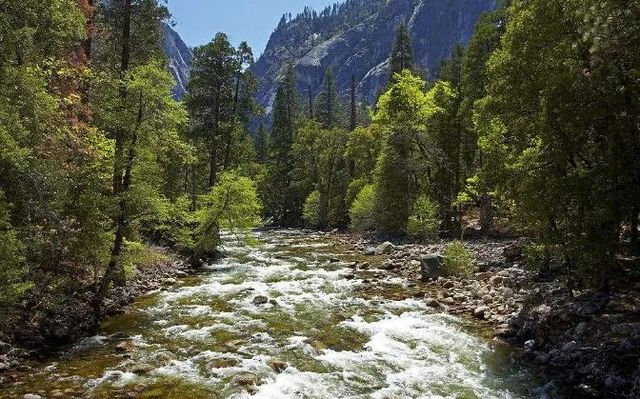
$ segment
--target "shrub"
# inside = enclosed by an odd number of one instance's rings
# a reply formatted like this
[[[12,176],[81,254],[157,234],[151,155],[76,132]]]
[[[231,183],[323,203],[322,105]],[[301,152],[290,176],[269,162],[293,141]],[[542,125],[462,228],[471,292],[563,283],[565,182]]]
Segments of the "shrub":
[[[320,199],[321,195],[319,191],[315,190],[309,195],[305,201],[303,209],[303,219],[307,226],[314,228],[318,227],[320,222]]]
[[[429,237],[435,236],[437,234],[439,226],[439,210],[437,204],[428,197],[423,195],[418,198],[414,204],[412,213],[407,224],[407,233],[414,236]]]
[[[353,230],[362,232],[375,229],[375,209],[376,187],[371,184],[363,187],[362,189],[358,194],[350,209],[351,227]]]
[[[443,267],[446,274],[461,277],[470,277],[475,271],[473,255],[466,249],[460,241],[455,241],[448,244],[444,252]]]
[[[252,180],[232,171],[223,173],[220,177],[218,182],[209,193],[201,197],[202,207],[198,213],[198,228],[195,234],[196,242],[192,259],[193,263],[198,263],[199,259],[215,256],[220,242],[220,230],[225,229],[235,233],[239,233],[249,239],[250,230],[261,223],[260,217],[262,206],[258,198],[256,186]]]

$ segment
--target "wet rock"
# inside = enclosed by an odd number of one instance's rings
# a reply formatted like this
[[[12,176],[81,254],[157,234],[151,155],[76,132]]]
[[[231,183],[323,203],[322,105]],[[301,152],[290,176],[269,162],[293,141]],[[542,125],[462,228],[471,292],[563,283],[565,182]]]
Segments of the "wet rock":
[[[455,285],[452,281],[448,280],[442,284],[442,287],[445,289],[449,289],[454,287]]]
[[[123,341],[118,344],[115,349],[116,352],[122,354],[129,353],[133,351],[134,347],[133,343],[129,341]]]
[[[177,283],[177,280],[174,278],[171,277],[164,280],[163,284],[167,286],[173,285]]]
[[[0,362],[0,372],[2,372],[10,369],[11,368],[11,364],[8,362]]]
[[[360,269],[365,270],[369,269],[370,265],[368,262],[366,262],[362,263],[359,267]]]
[[[525,349],[529,350],[533,350],[533,347],[534,349],[536,343],[535,342],[534,340],[529,340],[524,343],[524,345]]]
[[[330,258],[329,261],[331,263],[339,263],[340,261],[340,259],[336,258]]]
[[[239,365],[239,361],[237,359],[231,358],[218,358],[220,359],[215,359],[213,360],[208,364],[209,368],[215,369],[230,368],[235,367]]]
[[[476,308],[473,313],[474,317],[475,317],[479,319],[484,319],[488,314],[490,310],[488,306],[480,306]]]
[[[267,304],[269,301],[269,299],[265,296],[259,295],[255,297],[254,298],[252,301],[253,304],[258,306],[261,305]]]
[[[287,367],[288,369],[288,363],[275,359],[273,359],[267,362],[268,366],[272,368],[276,373],[282,373]]]
[[[235,377],[235,383],[239,386],[246,389],[250,392],[254,390],[258,383],[258,378],[255,374],[251,373],[243,373]]]
[[[420,268],[422,281],[427,281],[431,279],[435,278],[441,275],[442,271],[443,258],[439,255],[428,255],[422,258]]]
[[[0,355],[4,355],[10,352],[12,348],[12,347],[10,344],[0,341]]]
[[[269,301],[269,305],[270,304],[274,306],[279,306],[278,302],[274,299],[270,299]]]
[[[577,336],[583,336],[587,332],[588,324],[585,322],[580,322],[576,327],[574,331]]]
[[[376,246],[375,253],[378,255],[389,254],[393,251],[395,247],[392,243],[388,242],[383,242],[385,243],[381,244],[377,247]]]
[[[322,352],[327,349],[325,344],[320,341],[315,340],[310,343],[310,346],[318,352]]]
[[[154,367],[148,364],[136,364],[129,368],[129,371],[137,375],[143,375],[147,374],[151,372],[155,369]]]
[[[446,297],[448,298],[444,298],[442,302],[447,305],[453,305],[455,304],[455,300],[451,297]]]
[[[564,352],[573,352],[577,350],[578,349],[578,345],[574,340],[563,345],[562,350]]]
[[[368,247],[364,250],[364,254],[368,256],[371,256],[376,255],[376,248],[372,247]]]
[[[627,381],[623,378],[618,376],[608,376],[605,380],[605,386],[611,390],[618,390],[622,389],[627,385]]]
[[[508,278],[506,276],[500,275],[495,275],[489,279],[489,284],[494,287],[502,286],[503,285],[507,282]]]
[[[441,307],[440,306],[440,304],[437,299],[430,297],[426,297],[425,300],[425,304],[430,307],[435,308]]]
[[[611,331],[616,334],[625,336],[629,336],[640,335],[640,323],[619,323],[621,324],[616,324],[611,327]]]

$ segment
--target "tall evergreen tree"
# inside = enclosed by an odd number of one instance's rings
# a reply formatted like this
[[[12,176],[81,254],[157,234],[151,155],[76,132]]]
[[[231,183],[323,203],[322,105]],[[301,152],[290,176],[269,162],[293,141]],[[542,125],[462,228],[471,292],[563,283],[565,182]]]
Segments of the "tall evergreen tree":
[[[186,103],[191,115],[192,131],[196,140],[202,140],[205,144],[208,156],[208,186],[212,187],[216,182],[219,171],[229,166],[230,147],[235,125],[235,106],[234,96],[238,96],[237,85],[240,66],[236,51],[231,45],[226,34],[218,33],[210,43],[195,49],[191,75]]]
[[[293,226],[300,222],[301,207],[300,199],[292,184],[292,178],[291,173],[294,160],[291,155],[292,147],[296,133],[296,128],[299,116],[299,108],[295,70],[290,63],[283,78],[278,87],[274,104],[273,122],[271,130],[271,138],[273,155],[267,190],[267,201],[271,215],[279,225]]]
[[[355,75],[352,75],[351,80],[350,103],[350,113],[349,130],[352,131],[356,129],[357,125],[357,111],[356,88],[356,82]]]
[[[389,68],[390,78],[390,82],[395,82],[395,74],[399,73],[404,70],[407,69],[414,72],[416,68],[415,67],[414,54],[410,34],[405,23],[402,23],[399,27],[396,33],[394,44],[390,57]]]
[[[337,93],[336,85],[333,73],[332,68],[328,68],[325,73],[325,77],[322,89],[316,100],[316,117],[323,127],[327,129],[337,126],[339,123],[341,111]]]

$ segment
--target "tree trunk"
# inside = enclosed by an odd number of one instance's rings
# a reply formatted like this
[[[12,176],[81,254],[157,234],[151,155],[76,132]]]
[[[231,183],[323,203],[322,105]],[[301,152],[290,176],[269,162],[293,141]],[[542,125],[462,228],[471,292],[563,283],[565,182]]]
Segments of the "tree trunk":
[[[118,127],[115,132],[115,153],[113,177],[113,194],[115,198],[119,198],[118,214],[115,218],[116,230],[109,263],[95,294],[93,303],[94,311],[94,322],[97,327],[102,314],[102,305],[109,287],[114,278],[121,282],[125,281],[124,271],[119,261],[123,245],[125,232],[128,226],[126,211],[127,205],[126,200],[123,194],[129,189],[131,178],[131,169],[133,165],[133,157],[135,157],[135,146],[137,139],[134,131],[129,152],[129,159],[125,168],[125,173],[123,178],[123,159],[126,136],[125,131],[122,127]],[[120,70],[121,80],[125,77],[129,69],[130,59],[131,17],[131,8],[132,0],[124,0],[124,18],[122,34],[122,46]],[[126,86],[123,80],[120,89],[120,100],[123,107],[127,96]],[[142,121],[141,108],[138,115],[138,120]]]
[[[638,225],[639,213],[640,213],[637,207],[634,207],[631,212],[630,225],[630,239],[631,243],[635,245],[636,244],[638,243],[638,235],[639,237],[638,229]]]

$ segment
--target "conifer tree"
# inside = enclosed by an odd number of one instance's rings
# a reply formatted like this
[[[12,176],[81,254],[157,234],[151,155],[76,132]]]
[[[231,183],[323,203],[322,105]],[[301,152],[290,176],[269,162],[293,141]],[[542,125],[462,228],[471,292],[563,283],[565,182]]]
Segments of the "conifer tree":
[[[316,117],[325,129],[333,128],[339,124],[340,116],[341,111],[337,93],[336,85],[333,73],[332,68],[328,68],[325,73],[325,77],[322,89],[316,100]]]
[[[395,74],[407,69],[411,71],[415,71],[415,67],[414,54],[410,34],[405,23],[402,23],[399,27],[396,33],[394,44],[390,57],[389,67],[390,79],[392,83],[395,81]]]
[[[273,122],[271,130],[272,156],[270,173],[267,190],[267,202],[272,216],[278,224],[285,226],[294,226],[299,222],[301,210],[300,200],[292,185],[292,178],[291,174],[293,163],[291,152],[296,132],[296,127],[299,116],[299,108],[295,70],[290,63],[283,78],[278,87],[274,104]]]

